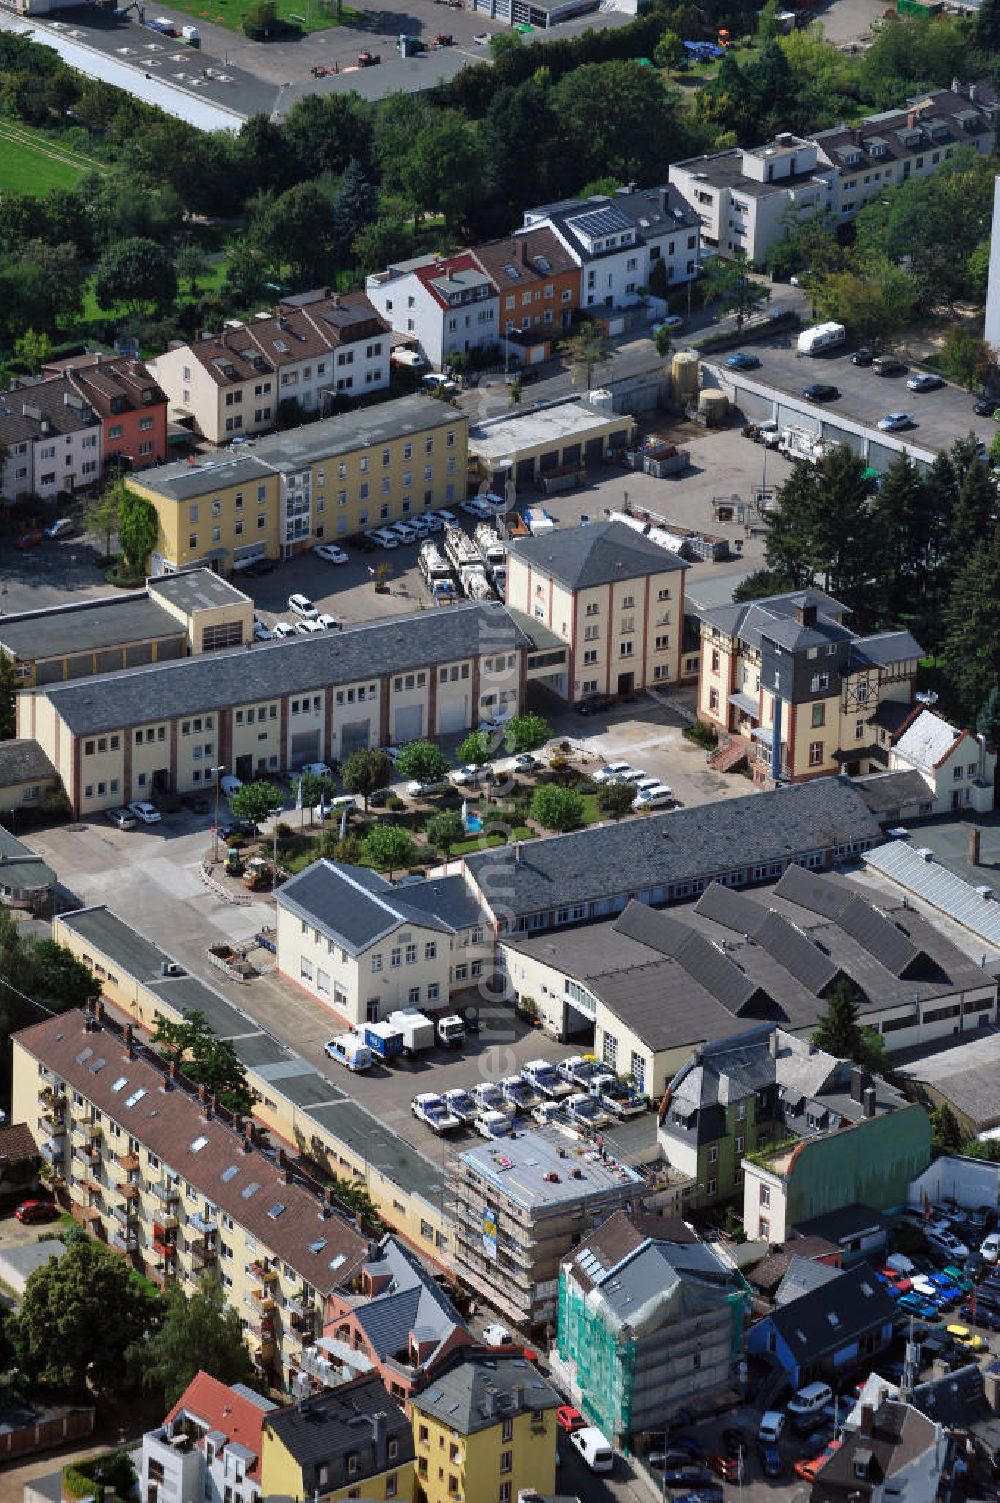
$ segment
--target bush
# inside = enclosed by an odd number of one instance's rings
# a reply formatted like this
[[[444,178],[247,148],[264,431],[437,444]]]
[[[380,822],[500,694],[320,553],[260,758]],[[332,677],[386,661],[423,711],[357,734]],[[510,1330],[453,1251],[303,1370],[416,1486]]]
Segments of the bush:
[[[696,721],[683,729],[682,734],[686,739],[708,751],[714,750],[718,744],[718,734],[713,728],[700,721]]]
[[[538,787],[532,800],[531,811],[532,817],[546,829],[562,832],[572,829],[581,823],[583,812],[583,801],[580,795],[572,790],[549,785]]]

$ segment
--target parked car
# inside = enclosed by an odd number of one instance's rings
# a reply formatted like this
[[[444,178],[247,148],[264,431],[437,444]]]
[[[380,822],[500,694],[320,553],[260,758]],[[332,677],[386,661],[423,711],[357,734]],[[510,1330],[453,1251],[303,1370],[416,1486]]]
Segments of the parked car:
[[[127,807],[129,811],[136,819],[145,824],[154,824],[160,822],[162,817],[159,810],[150,801],[132,801]]]
[[[514,757],[511,765],[513,770],[524,773],[529,773],[541,770],[545,767],[544,761],[532,753],[526,752]]]
[[[706,1465],[709,1470],[726,1482],[734,1483],[739,1481],[742,1468],[739,1458],[720,1454],[715,1454],[707,1456]]]
[[[474,1122],[476,1116],[479,1109],[470,1093],[461,1088],[453,1088],[443,1093],[443,1099],[449,1111],[464,1125]]]
[[[127,831],[135,829],[137,825],[137,820],[135,816],[129,809],[122,807],[105,811],[105,818],[120,830]]]
[[[206,795],[197,793],[189,793],[181,796],[181,804],[195,814],[206,814],[210,812],[211,806],[210,800]]]
[[[231,774],[225,774],[220,779],[219,785],[221,793],[228,799],[240,790],[243,786],[242,780]]]
[[[74,531],[74,523],[72,518],[64,517],[54,521],[44,529],[45,537],[50,540],[54,540],[68,536]]]
[[[868,348],[862,348],[852,353],[850,359],[852,364],[861,367],[870,367],[875,357],[874,351]]]
[[[906,383],[907,388],[915,392],[925,392],[935,390],[943,386],[945,381],[939,376],[928,373],[920,373],[909,377]]]
[[[609,1118],[608,1112],[595,1097],[582,1093],[577,1093],[566,1098],[564,1105],[567,1116],[574,1124],[587,1128],[598,1129],[607,1125]]]
[[[487,1139],[495,1140],[510,1136],[512,1132],[512,1124],[511,1117],[503,1111],[492,1110],[480,1113],[474,1120],[474,1127],[477,1133]]]
[[[288,598],[287,604],[290,611],[301,619],[314,620],[318,617],[318,610],[311,600],[302,593],[293,593]]]
[[[27,1224],[49,1221],[59,1214],[57,1206],[51,1200],[37,1199],[29,1199],[19,1204],[15,1209],[14,1213],[15,1217],[20,1223]]]
[[[559,1405],[556,1411],[556,1422],[558,1427],[569,1434],[583,1427],[587,1423],[579,1410],[569,1405]]]
[[[627,761],[615,761],[603,765],[595,771],[592,777],[592,781],[599,784],[604,783],[615,783],[631,778],[633,770]]]
[[[911,1290],[911,1281],[908,1275],[887,1265],[880,1270],[883,1277],[892,1284],[900,1295],[907,1293]]]
[[[451,782],[458,786],[476,786],[488,767],[488,763],[479,768],[471,764],[467,764],[451,771],[448,775]]]
[[[992,417],[997,409],[1000,408],[1000,401],[992,398],[984,397],[977,399],[974,405],[974,411],[976,415]]]
[[[759,1441],[757,1449],[758,1459],[763,1473],[766,1478],[773,1479],[780,1477],[783,1471],[783,1467],[780,1449],[776,1444]]]
[[[907,412],[898,411],[887,414],[877,422],[877,428],[881,431],[891,432],[907,430],[917,425]]]
[[[820,1454],[812,1458],[804,1458],[796,1463],[794,1467],[795,1474],[804,1480],[812,1482],[825,1464],[841,1445],[840,1440],[835,1439],[830,1441]]]
[[[294,637],[297,633],[294,625],[282,620],[278,620],[272,629],[272,636],[279,640],[283,640]]]
[[[742,352],[736,352],[725,360],[724,364],[727,369],[742,371],[747,371],[759,368],[761,364],[760,358],[755,355]]]
[[[531,1117],[539,1126],[546,1127],[556,1126],[569,1127],[573,1125],[567,1115],[562,1102],[549,1099],[543,1101],[533,1108],[531,1112]]]
[[[340,624],[339,619],[329,613],[321,612],[317,618],[317,624],[323,630],[334,630],[338,628]]]
[[[22,551],[37,546],[45,540],[45,533],[39,528],[29,528],[15,539],[14,547]]]
[[[255,560],[244,569],[242,573],[251,577],[257,577],[266,575],[274,572],[276,568],[276,562],[272,559],[266,557],[262,557]]]
[[[840,395],[839,389],[833,384],[819,382],[811,384],[804,389],[802,394],[804,399],[813,402],[825,402],[839,399]]]
[[[295,630],[297,634],[305,636],[323,632],[324,628],[317,615],[317,619],[301,619],[295,623]]]
[[[338,565],[346,564],[350,561],[348,555],[340,546],[329,544],[321,544],[314,547],[313,551],[316,556],[327,562]]]
[[[911,1291],[900,1296],[897,1304],[898,1308],[922,1319],[935,1319],[938,1314],[938,1308],[935,1302],[919,1294],[915,1291]]]
[[[979,1248],[979,1255],[985,1263],[992,1265],[996,1264],[1000,1258],[1000,1232],[992,1232],[985,1237]]]
[[[274,640],[274,635],[270,629],[259,619],[255,618],[253,625],[253,637],[254,641],[263,642]]]
[[[596,694],[588,697],[576,704],[576,712],[584,716],[599,713],[611,707],[613,700],[607,695]]]
[[[813,1415],[824,1409],[833,1399],[832,1389],[824,1382],[815,1381],[797,1391],[787,1403],[787,1411],[794,1416]]]
[[[963,1261],[968,1256],[969,1250],[967,1246],[957,1238],[949,1230],[928,1226],[924,1232],[925,1239],[929,1245],[937,1251],[946,1254],[950,1259]]]
[[[950,1324],[945,1328],[946,1334],[950,1336],[955,1343],[966,1351],[977,1353],[982,1352],[987,1344],[981,1336],[973,1332],[966,1326],[959,1324]]]

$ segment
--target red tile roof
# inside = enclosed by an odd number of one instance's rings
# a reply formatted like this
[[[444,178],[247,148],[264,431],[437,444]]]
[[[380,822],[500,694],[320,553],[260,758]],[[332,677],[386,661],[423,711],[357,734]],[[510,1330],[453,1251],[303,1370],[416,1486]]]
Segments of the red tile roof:
[[[199,1371],[165,1419],[167,1427],[185,1414],[205,1426],[207,1431],[214,1431],[226,1435],[227,1443],[237,1443],[253,1454],[255,1461],[245,1469],[250,1478],[259,1476],[261,1433],[267,1411],[263,1406],[243,1396],[203,1371]]]

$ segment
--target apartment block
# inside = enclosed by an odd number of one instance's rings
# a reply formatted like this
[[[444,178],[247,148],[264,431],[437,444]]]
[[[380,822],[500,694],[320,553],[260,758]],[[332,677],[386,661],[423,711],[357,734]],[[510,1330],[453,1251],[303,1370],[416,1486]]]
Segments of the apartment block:
[[[22,692],[17,698],[18,735],[35,739],[60,773],[75,814],[83,815],[164,791],[184,793],[214,786],[214,769],[221,766],[244,780],[317,761],[344,760],[356,749],[471,729],[491,714],[515,715],[522,703],[533,639],[502,605],[493,601],[379,621],[331,633],[229,649]]]
[[[498,288],[470,250],[451,257],[426,255],[392,264],[384,271],[367,276],[365,293],[396,334],[416,343],[427,361],[438,370],[453,352],[463,355],[497,346],[500,336],[500,313]]]
[[[700,720],[718,730],[721,745],[714,764],[723,771],[748,763],[756,784],[795,782],[843,771],[849,776],[885,770],[889,764],[887,736],[911,710],[922,649],[908,631],[888,631],[861,638],[843,623],[847,608],[821,592],[810,589],[738,604],[700,610],[701,644],[697,713]]]
[[[129,481],[132,488],[156,508],[159,526],[149,570],[155,576],[201,565],[226,575],[264,558],[288,558],[320,542],[339,540],[366,529],[457,503],[466,496],[468,418],[448,404],[418,393],[264,437],[238,453],[159,467]]]
[[[570,251],[549,229],[545,227],[475,246],[472,253],[477,263],[491,278],[498,291],[500,306],[499,324],[507,358],[515,364],[529,365],[550,355],[552,337],[571,324],[580,300],[580,268]]]
[[[167,397],[145,365],[131,357],[110,358],[99,353],[71,357],[44,365],[42,377],[65,378],[71,388],[96,412],[101,424],[102,465],[123,469],[141,469],[165,461],[167,453]]]
[[[279,1154],[276,1161],[259,1150],[248,1124],[232,1117],[202,1088],[194,1089],[126,1031],[105,1026],[99,1016],[73,1012],[23,1030],[13,1041],[12,1096],[15,1118],[26,1123],[52,1170],[54,1188],[86,1230],[118,1250],[133,1267],[162,1286],[175,1279],[192,1291],[208,1268],[218,1271],[227,1303],[238,1313],[256,1367],[284,1382],[325,1317],[327,1296],[355,1279],[372,1252],[366,1239]]]
[[[260,313],[245,323],[230,319],[218,335],[208,335],[186,344],[176,342],[149,365],[169,399],[173,420],[190,423],[196,433],[216,444],[274,429],[281,401],[293,400],[307,412],[325,411],[338,397],[366,395],[389,386],[389,329],[362,293],[335,294],[325,287],[283,299],[273,312]]]
[[[15,388],[0,396],[0,441],[3,463],[0,469],[0,492],[7,501],[19,502],[34,494],[46,502],[98,483],[102,474],[101,421],[90,402],[64,376]]]
[[[199,1371],[169,1412],[162,1425],[144,1434],[139,1482],[142,1503],[189,1503],[195,1499],[210,1503],[261,1503],[261,1432],[265,1416],[278,1406],[243,1384],[225,1385],[205,1371]]]

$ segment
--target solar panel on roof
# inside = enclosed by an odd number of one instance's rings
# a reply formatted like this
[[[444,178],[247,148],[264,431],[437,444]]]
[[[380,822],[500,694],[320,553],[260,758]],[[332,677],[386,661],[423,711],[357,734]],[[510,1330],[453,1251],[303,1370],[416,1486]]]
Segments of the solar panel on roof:
[[[614,208],[605,208],[586,213],[576,217],[571,221],[574,227],[579,229],[592,238],[627,231],[630,227],[629,222]]]

